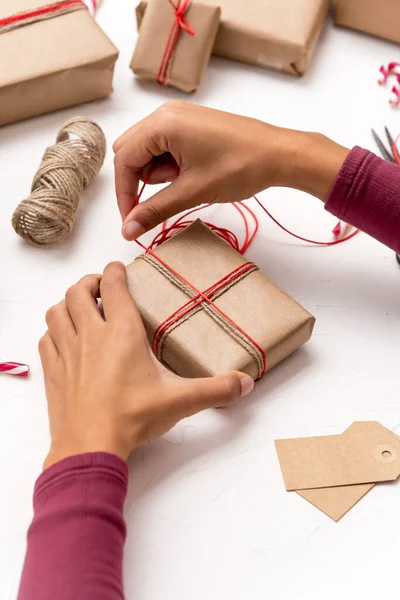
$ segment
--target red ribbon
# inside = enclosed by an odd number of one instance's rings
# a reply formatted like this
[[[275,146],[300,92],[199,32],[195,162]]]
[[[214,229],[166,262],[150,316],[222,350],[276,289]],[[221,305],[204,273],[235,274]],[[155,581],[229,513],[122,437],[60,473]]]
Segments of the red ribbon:
[[[88,9],[82,0],[64,0],[62,1],[47,5],[34,10],[18,13],[2,19],[0,19],[0,28],[17,23],[23,25],[24,22],[29,20],[38,18],[70,8],[71,10],[80,7]]]
[[[190,4],[190,0],[178,0],[177,4],[175,5],[172,0],[168,0],[175,12],[175,17],[167,41],[162,58],[157,78],[158,83],[165,85],[171,63],[181,31],[184,31],[193,37],[195,33],[189,21],[185,18],[185,14]]]

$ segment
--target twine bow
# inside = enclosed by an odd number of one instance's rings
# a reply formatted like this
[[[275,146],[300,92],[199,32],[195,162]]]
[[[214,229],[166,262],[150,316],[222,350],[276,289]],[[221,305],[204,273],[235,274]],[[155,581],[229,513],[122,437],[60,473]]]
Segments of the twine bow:
[[[178,0],[176,5],[172,0],[168,0],[175,13],[175,17],[172,25],[169,34],[162,58],[159,71],[157,76],[157,80],[161,85],[165,85],[172,60],[181,31],[185,32],[192,36],[195,36],[195,31],[185,16],[185,14],[190,4],[190,0]]]

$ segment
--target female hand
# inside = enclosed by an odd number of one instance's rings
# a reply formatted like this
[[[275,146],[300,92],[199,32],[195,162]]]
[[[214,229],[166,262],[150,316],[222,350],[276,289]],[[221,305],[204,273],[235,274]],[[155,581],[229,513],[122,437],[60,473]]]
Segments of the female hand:
[[[275,127],[253,119],[219,111],[188,103],[174,100],[167,103],[123,134],[114,144],[116,192],[120,211],[123,221],[123,236],[129,240],[135,239],[146,231],[184,210],[205,203],[219,203],[243,200],[271,186],[282,186],[293,187],[309,192],[325,201],[348,151],[321,135],[301,132]],[[144,177],[151,165],[152,169],[150,183],[173,182],[151,198],[135,207],[139,183]]]
[[[212,378],[184,379],[172,374],[156,360],[150,351],[142,321],[128,289],[125,268],[121,263],[111,263],[104,271],[104,275],[88,275],[67,291],[65,299],[48,311],[46,315],[48,330],[39,343],[39,347],[44,373],[50,423],[51,447],[44,465],[45,468],[65,457],[86,452],[104,451],[116,454],[125,459],[133,449],[165,433],[180,420],[207,408],[225,406],[249,393],[254,385],[252,378],[239,372],[232,372]],[[104,318],[100,311],[97,302],[99,296],[102,300]]]

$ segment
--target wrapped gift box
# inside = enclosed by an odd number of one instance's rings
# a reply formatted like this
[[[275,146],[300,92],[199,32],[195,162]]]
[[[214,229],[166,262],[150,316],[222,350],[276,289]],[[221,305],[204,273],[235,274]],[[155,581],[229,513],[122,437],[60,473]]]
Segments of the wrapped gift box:
[[[203,4],[212,5],[218,4],[221,8],[221,21],[212,53],[227,58],[274,69],[300,76],[306,71],[311,59],[329,8],[329,0],[202,0]],[[146,2],[142,1],[137,7],[136,12],[139,27],[146,9]]]
[[[149,253],[142,254],[127,268],[128,284],[142,317],[153,352],[169,369],[182,376],[189,377],[210,376],[230,370],[240,370],[259,380],[264,374],[263,353],[266,359],[266,370],[270,369],[307,341],[311,336],[315,320],[313,316],[267,278],[254,263],[250,263],[200,221],[196,221],[181,232],[159,246],[154,252],[162,262]],[[187,282],[206,295],[214,304],[207,303]]]
[[[335,0],[334,20],[337,25],[344,26],[400,43],[400,0]]]
[[[109,95],[112,91],[112,82],[114,66],[119,52],[93,19],[83,3],[66,0],[62,2],[54,2],[42,0],[0,0],[0,125],[89,101]],[[48,10],[49,6],[55,8],[50,12],[44,12],[33,17],[28,16]],[[20,15],[24,15],[24,19],[18,20]]]
[[[141,25],[138,42],[131,63],[131,68],[136,75],[143,79],[155,80],[165,85],[172,85],[186,92],[191,92],[198,88],[209,61],[219,25],[220,13],[220,7],[210,6],[196,2],[190,2],[184,16],[184,30],[177,25],[173,6],[167,0],[150,0]],[[170,34],[178,36],[176,46],[168,51],[168,46],[171,46]]]

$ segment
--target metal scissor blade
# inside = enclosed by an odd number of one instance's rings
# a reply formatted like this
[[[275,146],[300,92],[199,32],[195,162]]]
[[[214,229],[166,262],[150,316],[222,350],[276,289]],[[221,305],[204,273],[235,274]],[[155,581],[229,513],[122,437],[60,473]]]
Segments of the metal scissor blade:
[[[375,129],[371,129],[374,139],[384,159],[390,162],[395,163],[395,161],[391,152],[389,152],[379,137],[374,130]]]

